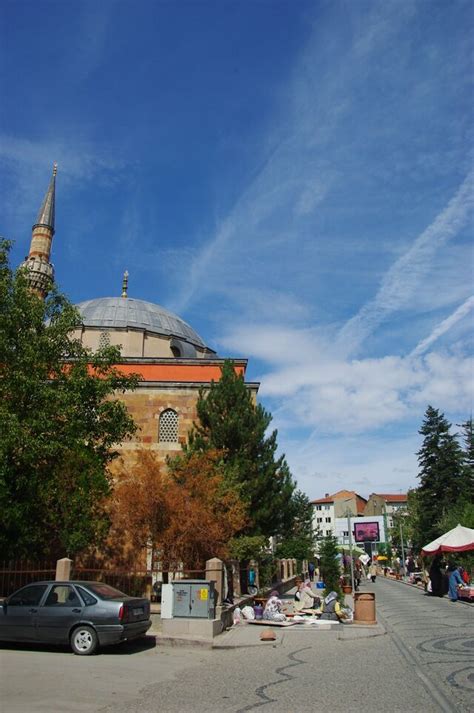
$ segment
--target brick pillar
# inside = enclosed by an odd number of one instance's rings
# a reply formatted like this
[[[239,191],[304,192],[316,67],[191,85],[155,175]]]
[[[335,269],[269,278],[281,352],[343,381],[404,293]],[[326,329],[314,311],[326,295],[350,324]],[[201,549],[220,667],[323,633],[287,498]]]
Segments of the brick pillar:
[[[72,560],[68,558],[64,558],[57,560],[56,567],[56,575],[55,577],[56,581],[65,581],[70,580]]]
[[[223,571],[224,563],[219,558],[212,558],[206,562],[206,581],[215,581],[216,599],[216,604],[221,604],[223,599]]]
[[[284,559],[282,560],[283,568],[283,579],[284,581],[288,579],[289,577],[289,561],[288,559]]]

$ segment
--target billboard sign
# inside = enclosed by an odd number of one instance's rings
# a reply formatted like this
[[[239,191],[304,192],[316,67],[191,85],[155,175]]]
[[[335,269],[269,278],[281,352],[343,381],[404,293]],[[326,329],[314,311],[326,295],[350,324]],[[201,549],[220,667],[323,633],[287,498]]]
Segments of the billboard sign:
[[[380,540],[379,523],[377,522],[363,522],[359,523],[354,523],[354,538],[356,542],[372,542]]]

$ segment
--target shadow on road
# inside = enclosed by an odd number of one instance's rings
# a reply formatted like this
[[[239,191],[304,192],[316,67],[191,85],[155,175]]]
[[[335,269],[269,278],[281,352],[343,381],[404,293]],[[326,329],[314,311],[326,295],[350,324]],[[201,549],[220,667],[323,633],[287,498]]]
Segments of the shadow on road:
[[[139,639],[128,642],[128,641],[115,645],[106,647],[99,649],[95,655],[102,656],[119,656],[136,654],[156,647],[156,640],[154,636],[146,636]],[[0,650],[4,651],[8,650],[17,651],[21,651],[47,654],[48,653],[57,653],[74,655],[70,648],[64,645],[43,645],[31,643],[9,642],[0,642]]]

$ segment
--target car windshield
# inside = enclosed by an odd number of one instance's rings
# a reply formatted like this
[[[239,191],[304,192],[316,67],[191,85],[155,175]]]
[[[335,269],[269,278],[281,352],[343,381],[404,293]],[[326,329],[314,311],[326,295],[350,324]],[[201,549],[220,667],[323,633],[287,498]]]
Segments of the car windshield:
[[[104,583],[87,583],[87,589],[102,599],[112,599],[125,597],[129,595],[127,595],[111,586]]]

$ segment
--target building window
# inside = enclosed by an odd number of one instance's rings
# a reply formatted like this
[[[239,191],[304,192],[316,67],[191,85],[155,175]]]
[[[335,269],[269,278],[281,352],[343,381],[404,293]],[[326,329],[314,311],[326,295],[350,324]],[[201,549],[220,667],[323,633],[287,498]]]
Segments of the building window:
[[[325,505],[324,508],[325,510],[329,510],[331,506],[329,505]]]
[[[321,505],[317,505],[316,508],[316,510],[320,511],[322,510],[322,506]]]
[[[326,530],[326,536],[330,536],[332,533],[332,531],[330,530]]]
[[[331,523],[331,517],[326,517],[325,519],[326,523]]]
[[[178,442],[178,413],[172,409],[167,409],[161,413],[159,421],[159,442]]]
[[[349,531],[343,531],[343,537],[349,537]]]
[[[323,518],[322,517],[318,517],[317,519],[317,523],[321,523],[323,522]]]
[[[110,336],[109,332],[106,332],[102,331],[99,338],[98,348],[101,349],[110,346],[111,343]]]

